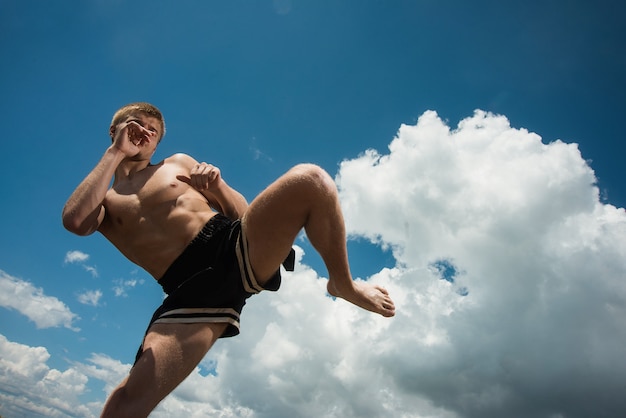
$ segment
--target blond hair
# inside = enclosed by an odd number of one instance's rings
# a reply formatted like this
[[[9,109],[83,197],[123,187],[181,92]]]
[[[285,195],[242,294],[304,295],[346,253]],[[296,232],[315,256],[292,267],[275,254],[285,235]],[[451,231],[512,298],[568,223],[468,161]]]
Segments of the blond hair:
[[[157,119],[160,123],[161,133],[159,140],[162,139],[165,134],[165,123],[161,111],[155,106],[146,102],[137,102],[135,103],[131,103],[124,106],[117,110],[113,116],[111,123],[112,127],[116,126],[129,116],[136,112],[141,112]]]

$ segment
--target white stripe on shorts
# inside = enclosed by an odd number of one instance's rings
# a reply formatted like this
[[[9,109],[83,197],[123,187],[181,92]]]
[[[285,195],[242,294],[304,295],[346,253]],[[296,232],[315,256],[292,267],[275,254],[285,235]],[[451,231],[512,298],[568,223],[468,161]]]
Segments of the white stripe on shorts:
[[[265,289],[256,281],[250,262],[248,254],[248,246],[243,223],[241,224],[241,232],[238,237],[236,245],[236,254],[239,266],[240,273],[245,291],[254,294],[259,293]]]
[[[240,325],[239,321],[240,317],[238,312],[231,308],[179,308],[164,313],[153,323],[228,323],[238,328]]]

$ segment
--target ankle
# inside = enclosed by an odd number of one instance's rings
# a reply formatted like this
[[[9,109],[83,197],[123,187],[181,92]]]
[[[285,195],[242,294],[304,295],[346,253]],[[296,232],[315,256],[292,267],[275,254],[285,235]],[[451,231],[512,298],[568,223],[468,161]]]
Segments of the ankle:
[[[329,279],[327,286],[327,290],[330,295],[336,297],[340,297],[354,292],[354,285],[352,280],[348,281],[344,281],[338,282],[335,280]]]

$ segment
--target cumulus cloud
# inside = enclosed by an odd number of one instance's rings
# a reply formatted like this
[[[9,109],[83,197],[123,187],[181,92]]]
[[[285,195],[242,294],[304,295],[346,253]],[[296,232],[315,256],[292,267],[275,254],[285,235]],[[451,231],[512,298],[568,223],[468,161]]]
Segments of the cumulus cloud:
[[[626,305],[626,218],[624,210],[600,202],[593,172],[575,145],[557,141],[545,144],[538,135],[511,127],[507,118],[479,111],[452,130],[433,112],[425,112],[414,126],[402,126],[385,155],[369,150],[357,159],[343,162],[337,178],[350,233],[392,248],[399,267],[397,275],[389,280],[391,290],[399,297],[399,314],[392,327],[406,330],[394,335],[401,350],[392,350],[383,362],[398,392],[410,397],[423,396],[447,410],[466,417],[585,416],[599,415],[616,416],[626,405],[619,393],[626,378],[626,367],[619,357],[626,342],[626,327],[623,322]],[[444,270],[432,266],[449,267],[455,274],[446,279]]]
[[[83,374],[103,382],[104,384],[104,391],[107,395],[115,388],[128,373],[131,367],[131,365],[123,363],[104,354],[98,353],[92,353],[86,363],[75,363],[74,367]]]
[[[84,362],[72,362],[66,371],[60,371],[47,365],[50,355],[45,347],[34,347],[10,341],[0,333],[0,404],[3,416],[17,416],[63,418],[70,417],[93,418],[100,415],[105,396],[109,394],[129,372],[131,365],[123,363],[104,354],[94,353]],[[80,398],[90,391],[88,385],[90,380],[103,382],[103,394],[101,402],[85,402]]]
[[[45,295],[43,289],[35,287],[32,283],[13,277],[1,270],[0,271],[0,306],[18,311],[33,321],[38,328],[46,328],[63,326],[70,329],[79,330],[72,326],[73,321],[78,319],[78,316],[71,311],[63,302],[54,297]]]
[[[0,333],[0,400],[3,415],[10,416],[17,416],[65,418],[69,416],[76,417],[95,417],[97,412],[81,404],[79,397],[84,391],[87,380],[85,375],[73,368],[62,371],[51,368],[47,365],[50,355],[44,347],[33,347],[9,341]]]

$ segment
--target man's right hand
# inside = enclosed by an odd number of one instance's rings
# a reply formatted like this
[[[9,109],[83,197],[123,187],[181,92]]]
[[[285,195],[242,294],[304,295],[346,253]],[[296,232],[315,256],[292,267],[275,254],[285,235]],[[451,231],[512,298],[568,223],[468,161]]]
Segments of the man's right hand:
[[[112,132],[113,136],[113,146],[115,147],[128,157],[134,157],[140,152],[141,146],[155,139],[153,138],[154,134],[140,125],[139,123],[134,120],[127,120],[117,125]]]

